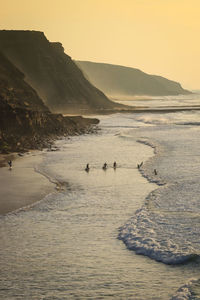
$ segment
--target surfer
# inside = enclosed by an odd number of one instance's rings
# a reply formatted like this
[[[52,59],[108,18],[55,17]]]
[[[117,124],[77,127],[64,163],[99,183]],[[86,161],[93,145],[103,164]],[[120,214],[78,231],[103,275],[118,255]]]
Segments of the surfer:
[[[88,172],[89,172],[90,169],[89,164],[89,162],[86,166],[85,171]]]
[[[114,161],[113,166],[114,169],[116,169],[117,165],[116,161]]]
[[[141,164],[137,164],[137,168],[140,169],[143,164],[143,162],[139,163]]]
[[[107,163],[105,162],[102,168],[104,170],[108,169],[107,168]]]
[[[8,161],[9,169],[12,169],[12,161],[10,160]]]

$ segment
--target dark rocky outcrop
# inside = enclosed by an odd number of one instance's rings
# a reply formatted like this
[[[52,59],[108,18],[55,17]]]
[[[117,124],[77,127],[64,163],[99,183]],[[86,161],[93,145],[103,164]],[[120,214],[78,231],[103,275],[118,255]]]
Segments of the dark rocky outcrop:
[[[81,117],[64,117],[60,114],[52,114],[42,101],[34,90],[24,80],[24,74],[20,71],[0,52],[0,153],[7,153],[15,151],[25,151],[29,149],[39,149],[50,144],[52,140],[62,135],[71,135],[86,132],[90,129],[92,124],[98,124],[98,119],[85,119]]]
[[[97,63],[85,61],[76,61],[77,65],[82,69],[84,73],[91,82],[93,84],[104,92],[107,96],[123,96],[144,95],[159,96],[164,95],[168,95],[189,94],[190,92],[182,88],[180,84],[174,81],[172,81],[160,76],[152,75],[147,74],[137,69],[116,65],[101,63]]]
[[[71,112],[79,113],[90,110],[91,112],[106,109],[110,109],[119,105],[112,102],[99,90],[90,83],[84,76],[82,72],[68,55],[64,53],[64,49],[60,43],[50,43],[42,32],[33,31],[0,30],[0,51],[4,53],[8,59],[22,71],[25,75],[25,79],[37,92],[47,106],[54,112],[70,113]]]

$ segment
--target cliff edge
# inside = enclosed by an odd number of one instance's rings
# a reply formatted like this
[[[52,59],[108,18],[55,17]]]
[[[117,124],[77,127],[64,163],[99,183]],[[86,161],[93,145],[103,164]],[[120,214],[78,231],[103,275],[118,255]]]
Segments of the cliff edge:
[[[60,114],[52,114],[37,94],[35,90],[24,81],[24,74],[17,68],[0,52],[0,153],[5,153],[21,151],[26,151],[30,149],[40,149],[43,147],[47,147],[51,144],[52,140],[58,138],[58,136],[77,134],[89,131],[92,124],[98,124],[98,119],[85,119],[81,117],[64,117]]]
[[[138,95],[161,96],[170,95],[187,94],[191,93],[181,87],[180,83],[170,80],[160,76],[147,74],[138,69],[116,65],[101,63],[97,63],[85,61],[76,61],[77,65],[82,69],[84,73],[91,82],[93,84],[104,92],[107,96],[129,96]]]
[[[0,51],[4,53],[9,60],[25,74],[25,79],[37,92],[44,102],[53,112],[70,113],[75,113],[94,112],[98,110],[109,109],[113,108],[118,105],[109,100],[104,94],[90,83],[84,76],[82,72],[68,55],[64,53],[64,49],[60,43],[52,43],[48,41],[43,32],[35,31],[0,30]]]

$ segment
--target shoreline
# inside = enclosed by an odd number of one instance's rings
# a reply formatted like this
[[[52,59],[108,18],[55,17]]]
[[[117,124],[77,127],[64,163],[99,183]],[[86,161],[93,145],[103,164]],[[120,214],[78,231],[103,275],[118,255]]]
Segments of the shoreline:
[[[93,119],[84,118],[79,116],[72,116],[65,119],[71,119],[75,125],[69,128],[67,133],[59,134],[50,138],[46,136],[43,147],[35,147],[35,149],[30,149],[20,146],[19,152],[14,151],[7,153],[0,153],[0,179],[1,183],[0,196],[0,216],[4,215],[34,204],[41,200],[50,193],[55,192],[61,189],[60,183],[52,182],[43,174],[37,171],[34,167],[39,165],[42,158],[42,149],[54,149],[54,142],[62,136],[68,136],[69,137],[78,135],[95,133],[97,129],[95,127],[99,122],[99,120],[93,118]],[[9,169],[7,162],[12,159],[13,165],[12,169]]]
[[[21,152],[12,152],[8,154],[0,154],[0,178],[2,185],[0,192],[0,215],[8,213],[32,204],[40,200],[44,197],[49,193],[55,191],[59,189],[59,187],[56,187],[56,183],[50,182],[48,178],[44,175],[38,172],[34,168],[35,163],[38,165],[42,156],[42,152],[37,150],[31,150],[31,152],[19,153]],[[107,114],[121,113],[146,113],[159,112],[165,113],[174,112],[178,110],[182,111],[185,110],[183,107],[179,109],[175,108],[171,109],[142,109],[138,108],[131,110],[123,111],[108,112]],[[14,161],[12,170],[9,170],[7,163],[8,160],[12,160]],[[94,133],[95,129],[94,125],[86,130],[87,133]],[[13,186],[17,191],[17,193],[13,191]],[[142,170],[140,170],[141,175],[144,176]],[[23,187],[27,185],[29,190]],[[31,185],[33,180],[35,186]],[[52,144],[56,141],[52,139]],[[103,113],[106,115],[107,113]]]
[[[40,164],[40,162],[42,159],[42,151],[38,150],[31,150],[26,152],[14,152],[7,154],[0,154],[0,178],[2,185],[0,192],[0,215],[4,215],[15,211],[24,207],[29,206],[39,201],[43,198],[49,193],[58,191],[60,188],[58,184],[50,181],[45,175],[35,170],[35,166]],[[87,129],[86,133],[94,133],[96,130],[94,125]],[[13,167],[10,171],[7,163],[8,159],[13,161]],[[56,141],[54,140],[52,144]]]
[[[56,187],[54,183],[50,182],[45,176],[39,173],[35,169],[36,165],[40,164],[42,157],[43,152],[34,152],[34,151],[21,157],[14,154],[9,155],[5,157],[1,155],[0,160],[0,179],[1,183],[0,196],[0,215],[4,215],[15,211],[24,207],[29,206],[39,201],[44,198],[48,194],[56,191]],[[9,168],[1,165],[5,165],[5,162],[10,156],[14,157],[14,161],[12,170],[9,170]]]

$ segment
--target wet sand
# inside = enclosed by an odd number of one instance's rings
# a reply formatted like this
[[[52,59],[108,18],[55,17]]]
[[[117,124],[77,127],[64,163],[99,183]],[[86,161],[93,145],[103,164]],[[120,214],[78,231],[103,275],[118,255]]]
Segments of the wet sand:
[[[12,160],[12,161],[17,158],[17,154],[16,153],[13,153],[9,154],[0,154],[0,168],[3,167],[7,166],[7,162],[10,160]]]
[[[9,156],[0,156],[0,164],[5,166],[0,168],[0,214],[5,214],[16,210],[23,207],[28,206],[42,199],[46,195],[54,191],[55,191],[55,185],[50,182],[47,178],[40,174],[35,171],[35,166],[39,164],[42,158],[41,153],[37,152],[28,154],[26,154],[22,157],[15,155]],[[5,161],[11,159],[16,158],[13,162],[13,166],[10,171]]]

